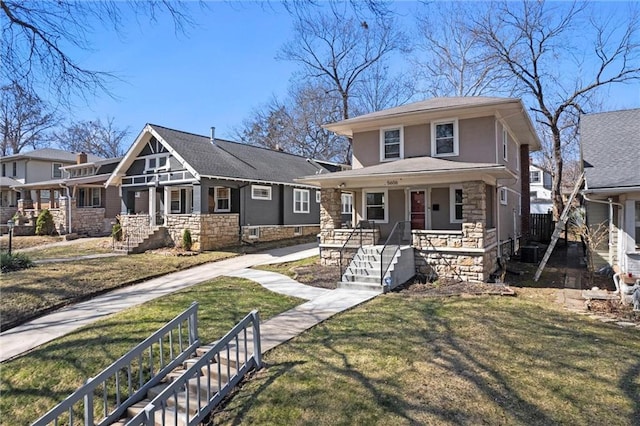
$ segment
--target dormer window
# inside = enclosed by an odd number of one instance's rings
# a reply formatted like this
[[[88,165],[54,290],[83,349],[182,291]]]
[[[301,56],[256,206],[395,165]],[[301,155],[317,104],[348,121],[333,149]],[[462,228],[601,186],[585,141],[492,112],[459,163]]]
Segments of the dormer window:
[[[163,154],[158,154],[146,157],[145,162],[145,172],[163,170],[168,168],[169,164],[168,160],[169,156],[168,152]]]
[[[380,129],[380,161],[390,161],[400,159],[402,159],[404,155],[403,142],[403,127],[395,127],[393,128]]]
[[[459,155],[458,126],[458,119],[453,119],[451,120],[445,120],[431,123],[431,132],[432,134],[431,145],[432,157],[438,157],[455,156]]]

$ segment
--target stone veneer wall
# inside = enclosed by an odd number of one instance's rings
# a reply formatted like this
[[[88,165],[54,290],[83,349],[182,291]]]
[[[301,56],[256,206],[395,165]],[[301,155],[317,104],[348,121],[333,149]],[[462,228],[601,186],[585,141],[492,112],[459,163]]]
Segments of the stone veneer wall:
[[[345,249],[343,255],[343,262],[350,261],[358,250],[362,240],[362,245],[374,245],[378,244],[380,237],[379,229],[344,229],[326,229],[321,231],[319,244],[321,264],[325,266],[329,266],[338,265],[340,260],[340,251],[345,244],[349,240],[348,246]]]
[[[295,238],[296,237],[312,235],[317,235],[320,231],[319,225],[295,225],[297,226],[287,225],[285,226],[281,225],[264,226],[246,226],[242,228],[242,239],[245,241],[255,242],[260,241],[271,241]],[[250,237],[250,229],[254,228],[259,228],[259,238],[254,238]],[[301,233],[295,233],[295,228],[300,228]]]
[[[0,224],[5,225],[6,225],[7,221],[11,219],[17,211],[17,207],[0,207]]]
[[[182,246],[182,239],[185,228],[190,230],[193,243],[192,249],[197,251],[212,250],[237,244],[239,231],[238,218],[238,214],[193,214],[167,215],[165,225],[173,242],[177,246]]]

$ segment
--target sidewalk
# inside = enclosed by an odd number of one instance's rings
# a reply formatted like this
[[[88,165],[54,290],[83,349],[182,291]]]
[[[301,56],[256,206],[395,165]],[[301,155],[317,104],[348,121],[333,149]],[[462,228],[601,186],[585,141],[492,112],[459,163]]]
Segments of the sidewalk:
[[[7,360],[104,317],[162,296],[223,275],[259,264],[277,263],[301,259],[318,254],[317,243],[299,245],[276,249],[254,254],[250,254],[210,263],[163,276],[131,286],[115,290],[87,301],[68,306],[50,314],[33,320],[4,332],[0,333],[0,362]]]
[[[116,290],[88,301],[72,305],[9,330],[0,334],[0,361],[5,361],[107,316],[184,288],[224,275],[244,278],[255,281],[271,291],[308,300],[309,301],[270,319],[261,324],[262,350],[267,351],[334,315],[376,297],[380,292],[340,289],[332,290],[307,286],[280,274],[247,268],[260,264],[289,262],[317,255],[317,243],[307,244],[277,249],[215,262],[170,274],[129,287]]]

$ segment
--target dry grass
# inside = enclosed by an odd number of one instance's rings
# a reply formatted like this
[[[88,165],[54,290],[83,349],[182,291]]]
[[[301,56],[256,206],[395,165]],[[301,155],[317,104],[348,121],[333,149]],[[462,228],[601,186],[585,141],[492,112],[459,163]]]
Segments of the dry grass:
[[[0,290],[2,294],[1,314],[2,318],[2,328],[6,329],[56,308],[120,287],[132,284],[142,280],[189,268],[201,264],[236,256],[237,252],[203,252],[196,256],[177,257],[149,253],[60,263],[44,264],[28,269],[4,274],[0,284]]]
[[[63,237],[59,236],[12,236],[12,250],[20,250],[34,247],[57,242],[63,241]],[[5,251],[8,247],[8,242],[9,240],[8,235],[2,235],[0,238],[0,248]]]
[[[302,302],[301,300],[272,293],[255,283],[237,278],[221,277],[130,309],[100,321],[40,347],[26,355],[2,364],[0,371],[0,425],[27,425],[65,398],[82,384],[88,377],[92,377],[158,329],[166,322],[188,307],[193,300],[200,303],[198,318],[200,339],[204,342],[211,342],[221,337],[251,310],[258,309],[263,320],[289,309]]]
[[[265,358],[268,368],[261,371],[241,389],[223,410],[214,416],[213,424],[309,425],[522,424],[584,424],[637,425],[640,418],[640,341],[637,330],[624,329],[565,312],[553,303],[554,289],[520,289],[518,297],[468,297],[434,298],[403,294],[388,294],[331,319],[268,353]]]
[[[82,239],[74,240],[63,245],[44,246],[31,249],[25,252],[32,260],[49,259],[62,259],[97,254],[112,253],[112,239],[109,237],[102,238],[90,239],[86,240]]]

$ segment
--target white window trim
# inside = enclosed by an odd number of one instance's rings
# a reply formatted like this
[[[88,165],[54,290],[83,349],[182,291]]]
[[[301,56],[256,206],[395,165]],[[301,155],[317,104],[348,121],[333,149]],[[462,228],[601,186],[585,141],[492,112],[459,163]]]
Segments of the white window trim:
[[[181,194],[181,189],[183,188],[173,188],[169,190],[170,194],[169,195],[169,210],[171,214],[180,214],[182,205]],[[173,202],[172,197],[174,192],[178,194],[178,208],[177,210],[173,209],[173,205],[172,204]]]
[[[302,235],[302,226],[294,226],[294,228],[293,232],[294,236],[298,236]]]
[[[505,162],[508,162],[508,132],[505,126],[503,126],[502,136],[503,140],[502,142],[503,148],[503,158]]]
[[[145,157],[145,167],[144,172],[148,172],[150,171],[154,172],[164,170],[169,170],[169,156],[170,156],[168,152],[164,152],[164,153],[149,155]],[[149,163],[151,159],[156,159],[156,166],[158,163],[158,158],[166,158],[165,165],[158,167],[159,166],[154,167],[150,167]]]
[[[530,170],[530,175],[529,180],[530,178],[530,183],[537,184],[543,183],[542,182],[542,171],[538,170]],[[535,181],[534,182],[531,178],[531,173],[537,173],[538,179]]]
[[[316,203],[320,203],[321,201],[321,191],[316,189],[315,194]]]
[[[308,189],[303,189],[293,188],[293,213],[301,213],[305,214],[309,213],[310,209],[310,193]],[[300,199],[299,201],[300,205],[300,209],[297,209],[296,206],[298,200],[296,198],[299,193],[300,195]],[[304,199],[306,196],[306,202]]]
[[[447,119],[431,122],[431,151],[432,157],[450,157],[459,155],[459,133],[458,118],[450,118],[452,119]],[[443,124],[448,124],[453,122],[454,131],[453,140],[454,138],[453,145],[454,151],[453,153],[437,154],[436,151],[436,126]]]
[[[89,196],[91,200],[91,207],[99,207],[101,204],[101,188],[91,187],[89,192]],[[98,197],[98,204],[94,204],[93,201],[93,194],[97,189]]]
[[[271,200],[272,198],[272,189],[270,186],[256,185],[252,185],[251,188],[251,198],[255,200]],[[263,190],[267,190],[268,194],[268,195],[263,197],[263,196],[256,195],[254,191],[254,190],[258,189]]]
[[[260,228],[256,226],[251,226],[247,227],[248,238],[251,239],[259,239],[260,237]]]
[[[380,154],[380,161],[383,162],[394,161],[399,160],[404,158],[404,126],[395,126],[389,127],[381,128],[379,132]],[[385,158],[385,132],[390,130],[399,130],[400,137],[399,158]]]
[[[58,178],[58,179],[63,177],[63,172],[61,168],[63,167],[63,164],[61,163],[55,162],[53,163],[52,164],[52,170],[51,175],[54,179]],[[60,174],[60,176],[55,176],[55,171],[56,165],[58,165],[58,169]]]
[[[458,190],[462,191],[462,185],[453,185],[449,187],[450,197],[449,201],[450,223],[463,223],[463,218],[459,219],[455,218],[455,208],[456,204],[455,199],[455,191]],[[459,204],[461,204],[464,210],[464,202]]]
[[[366,198],[367,194],[372,193],[384,193],[384,206],[383,204],[384,212],[384,220],[380,221],[379,219],[372,219],[377,223],[384,223],[384,224],[388,223],[389,217],[389,208],[388,189],[370,189],[362,192],[362,196],[363,216],[364,220],[369,220],[367,216],[367,207]]]
[[[341,195],[341,214],[352,214],[353,212],[353,194],[348,193],[344,193],[342,194]],[[347,204],[349,206],[351,211],[345,211],[344,208]],[[347,203],[344,202],[345,198],[349,198],[349,202]]]
[[[231,189],[226,187],[216,186],[214,188],[214,212],[230,212],[231,210]],[[229,201],[228,204],[229,207],[226,209],[219,209],[218,206],[218,200],[221,199],[226,199]],[[227,189],[228,191],[228,197],[226,198],[219,198],[218,195],[218,189]]]
[[[508,203],[508,193],[507,188],[501,187],[503,188],[500,188],[499,198],[501,206],[502,205],[507,205]]]

